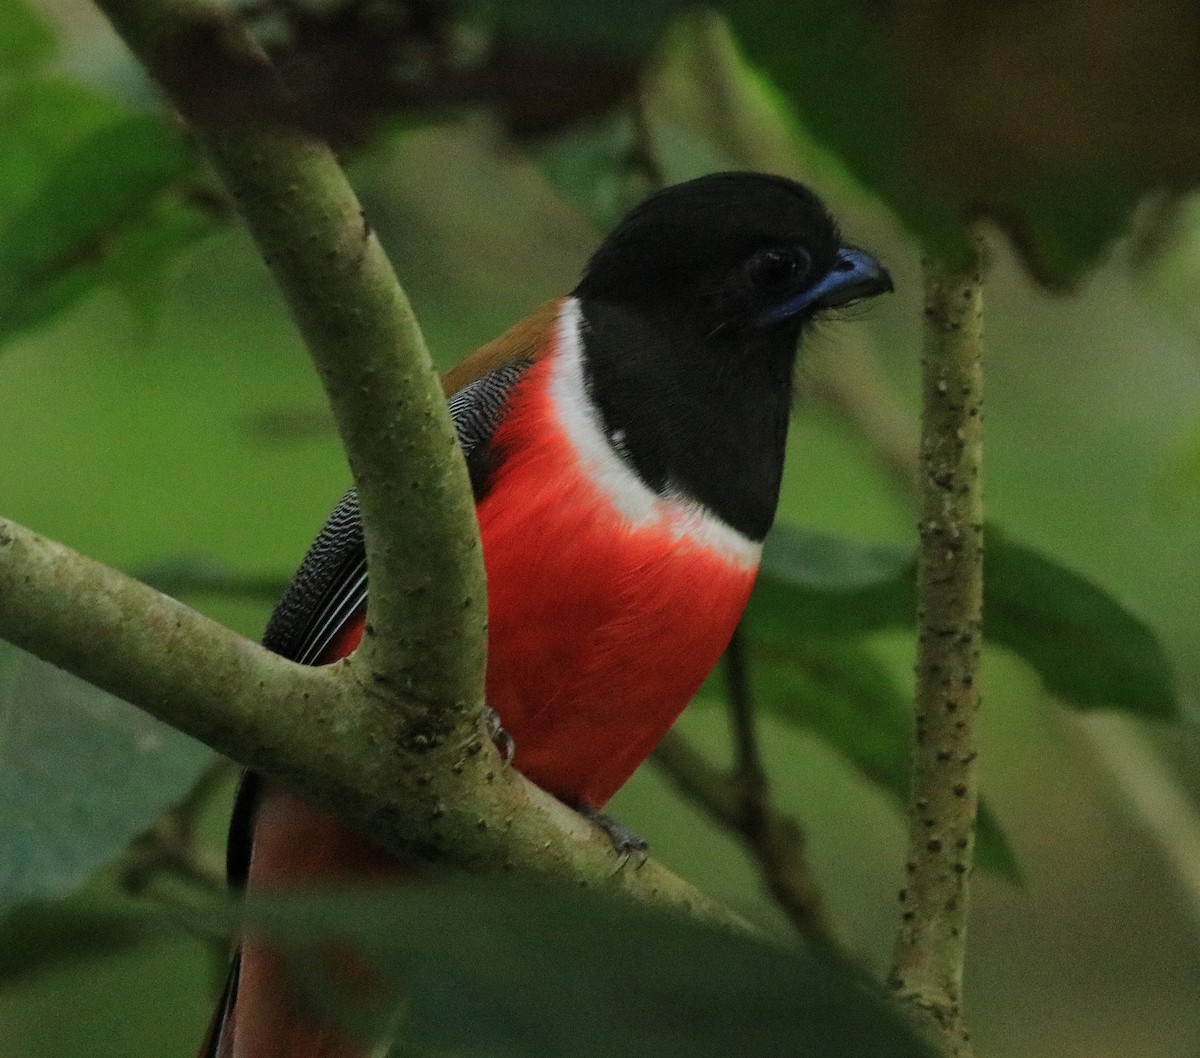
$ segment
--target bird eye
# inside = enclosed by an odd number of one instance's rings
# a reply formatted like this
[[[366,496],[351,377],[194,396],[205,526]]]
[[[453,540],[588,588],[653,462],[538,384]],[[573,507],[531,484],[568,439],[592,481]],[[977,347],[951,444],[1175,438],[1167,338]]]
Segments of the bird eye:
[[[771,293],[792,287],[804,277],[808,270],[809,264],[809,257],[803,250],[774,248],[757,252],[746,262],[745,269],[746,276],[751,285],[760,291]]]

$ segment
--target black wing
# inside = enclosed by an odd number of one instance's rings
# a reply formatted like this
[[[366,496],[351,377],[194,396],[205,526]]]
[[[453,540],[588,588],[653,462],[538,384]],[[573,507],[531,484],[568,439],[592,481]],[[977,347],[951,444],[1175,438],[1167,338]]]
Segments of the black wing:
[[[282,656],[303,664],[317,664],[338,632],[366,598],[366,562],[363,533],[356,490],[351,489],[340,500],[312,545],[268,622],[262,641],[264,646]]]
[[[367,593],[366,557],[357,493],[351,488],[335,508],[282,597],[264,632],[263,646],[301,664],[317,664],[343,627],[365,602]],[[500,456],[489,443],[510,390],[530,362],[518,361],[504,366],[476,380],[450,398],[449,407],[468,466],[473,491],[477,502],[486,492],[488,482]]]

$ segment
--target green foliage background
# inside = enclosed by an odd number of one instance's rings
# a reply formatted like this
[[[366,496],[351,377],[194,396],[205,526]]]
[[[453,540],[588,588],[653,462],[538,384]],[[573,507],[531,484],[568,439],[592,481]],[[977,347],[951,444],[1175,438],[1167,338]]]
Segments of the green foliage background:
[[[993,231],[989,239],[987,481],[989,516],[1010,536],[1071,568],[1145,618],[1174,664],[1184,720],[1163,726],[1064,711],[1029,665],[1000,648],[986,653],[985,793],[1015,855],[1023,885],[984,872],[977,883],[967,1001],[981,1055],[999,1056],[1194,1056],[1200,1049],[1193,999],[1200,988],[1200,779],[1195,694],[1200,685],[1197,430],[1200,407],[1200,210],[1185,198],[1163,217],[1149,206],[1069,298],[1048,294],[1030,278],[1029,261],[1061,282],[1085,271],[1132,203],[1116,180],[1071,183],[1073,212],[1034,194],[1022,201],[1076,227],[1045,235],[1032,258]],[[252,577],[287,577],[348,478],[307,358],[247,237],[170,198],[192,165],[171,150],[141,150],[145,182],[120,186],[102,172],[106,140],[83,118],[77,131],[45,121],[44,154],[0,169],[0,204],[29,235],[8,241],[0,305],[32,306],[12,278],[52,242],[36,208],[40,174],[65,158],[113,191],[97,230],[120,232],[116,253],[103,253],[85,277],[68,269],[66,286],[43,286],[50,322],[5,316],[2,326],[31,324],[0,350],[0,489],[4,514],[120,568],[138,573],[194,556]],[[630,131],[621,117],[584,126],[535,149],[517,150],[486,120],[473,118],[388,132],[354,162],[353,175],[442,364],[450,364],[541,301],[569,289],[604,223],[643,188],[619,162]],[[839,670],[820,641],[801,643],[799,666],[759,661],[766,761],[779,801],[807,824],[810,854],[848,940],[878,966],[891,946],[904,828],[881,772],[895,777],[895,723],[862,715],[875,671],[885,706],[908,689],[907,635],[881,621]],[[211,940],[178,934],[117,935],[104,918],[128,902],[105,870],[64,905],[80,926],[55,933],[35,909],[0,933],[0,1053],[29,1057],[190,1054],[204,1029],[224,961]],[[780,118],[773,88],[731,58],[739,97],[727,110],[704,80],[719,65],[682,29],[661,61],[648,112],[661,166],[671,180],[748,159],[814,180],[854,237],[892,266],[899,292],[852,323],[832,322],[811,338],[809,355],[836,357],[844,343],[865,341],[880,357],[902,406],[915,411],[919,299],[918,246],[870,192],[904,197],[907,177],[877,180],[848,152],[859,182],[805,131]],[[831,408],[809,400],[795,422],[780,521],[908,548],[912,517],[860,436]],[[685,877],[772,929],[786,929],[738,848],[645,766],[612,807]],[[39,95],[79,93],[63,75],[82,70],[107,86],[85,105],[132,136],[164,142],[109,97],[145,101],[144,90],[86,9],[64,0],[56,10],[71,17],[67,46]],[[188,602],[256,638],[270,602],[196,594]],[[28,707],[30,675],[0,674],[0,759],[18,748],[17,705]],[[682,720],[683,730],[721,760],[727,753],[722,711],[703,698]],[[32,34],[30,47],[2,52],[9,113],[35,114],[14,88],[21,70],[50,53]],[[148,195],[174,219],[149,231],[120,221]],[[53,808],[64,784],[31,768],[22,782]],[[1132,753],[1132,777],[1116,778],[1098,745]],[[939,231],[947,201],[916,197],[912,208]],[[15,955],[34,935],[52,957],[59,936],[64,957],[25,961]],[[1101,671],[1120,651],[1089,644],[1079,649]],[[812,133],[855,119],[853,108],[815,117]],[[788,707],[808,695],[826,707],[798,718]],[[176,776],[194,773],[203,758],[181,750]],[[1148,689],[1144,679],[1109,704],[1127,707]],[[760,22],[746,22],[748,49],[768,41]],[[205,823],[216,847],[224,824],[217,809]],[[829,746],[854,741],[856,767]],[[871,83],[857,104],[859,114],[882,89]],[[1162,796],[1184,811],[1172,829]],[[1078,600],[1050,580],[1045,593]],[[165,805],[145,799],[146,819]],[[91,826],[86,804],[72,818]]]

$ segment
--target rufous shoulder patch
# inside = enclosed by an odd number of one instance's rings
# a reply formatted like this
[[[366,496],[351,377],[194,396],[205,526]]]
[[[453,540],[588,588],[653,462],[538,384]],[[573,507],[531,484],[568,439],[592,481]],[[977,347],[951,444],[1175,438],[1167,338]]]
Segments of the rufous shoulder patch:
[[[562,305],[562,298],[556,298],[542,304],[501,335],[480,347],[441,376],[443,391],[448,397],[504,364],[519,360],[535,360],[545,347]]]

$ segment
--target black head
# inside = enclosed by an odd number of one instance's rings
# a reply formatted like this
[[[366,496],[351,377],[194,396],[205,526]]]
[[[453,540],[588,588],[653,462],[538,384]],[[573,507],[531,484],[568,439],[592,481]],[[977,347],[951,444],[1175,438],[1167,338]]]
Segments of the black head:
[[[698,334],[736,337],[743,332],[767,329],[793,335],[818,311],[892,289],[886,271],[865,253],[844,245],[836,224],[819,199],[807,188],[786,178],[755,173],[729,172],[710,175],[664,189],[641,203],[615,228],[593,256],[575,294],[589,302],[623,305],[650,320],[667,319]]]
[[[820,311],[892,289],[887,272],[868,254],[843,243],[834,220],[814,193],[792,180],[763,174],[731,172],[710,175],[660,191],[638,206],[613,230],[593,256],[576,290],[585,323],[584,341],[589,389],[611,436],[620,436],[622,452],[646,483],[662,493],[684,491],[748,536],[762,540],[773,521],[781,474],[795,358],[801,329]]]

